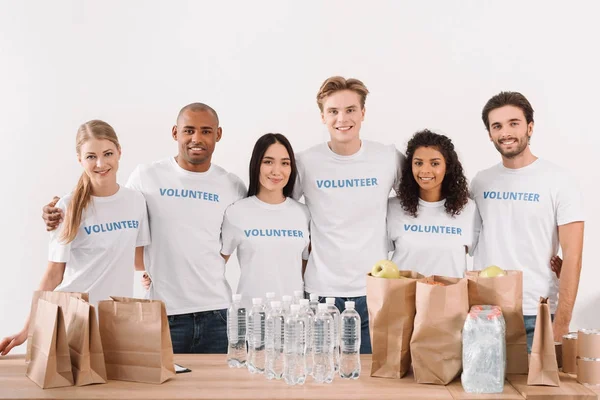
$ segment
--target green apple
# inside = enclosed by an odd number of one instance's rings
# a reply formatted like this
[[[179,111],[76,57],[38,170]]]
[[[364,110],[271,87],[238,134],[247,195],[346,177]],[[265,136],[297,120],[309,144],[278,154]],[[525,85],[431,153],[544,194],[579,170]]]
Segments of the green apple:
[[[399,270],[395,263],[389,260],[379,260],[373,267],[371,273],[372,276],[380,278],[395,279],[400,278]]]
[[[490,277],[505,276],[506,272],[502,269],[499,267],[495,265],[491,265],[481,271],[480,270],[479,276],[482,277]]]

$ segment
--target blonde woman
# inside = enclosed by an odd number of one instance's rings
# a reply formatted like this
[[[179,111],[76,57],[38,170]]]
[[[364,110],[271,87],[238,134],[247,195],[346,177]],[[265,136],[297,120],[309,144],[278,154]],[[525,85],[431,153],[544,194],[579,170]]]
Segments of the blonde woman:
[[[92,120],[81,125],[76,135],[76,148],[78,160],[84,170],[73,192],[63,197],[57,204],[66,217],[57,229],[50,233],[49,262],[38,289],[47,291],[88,292],[91,304],[112,296],[131,296],[133,291],[133,266],[143,270],[143,259],[134,255],[143,253],[140,248],[150,243],[146,206],[143,195],[137,191],[120,186],[116,179],[121,150],[117,136],[111,125],[99,120]],[[21,331],[0,341],[0,355],[6,355],[14,347],[22,344],[27,338],[29,320]]]

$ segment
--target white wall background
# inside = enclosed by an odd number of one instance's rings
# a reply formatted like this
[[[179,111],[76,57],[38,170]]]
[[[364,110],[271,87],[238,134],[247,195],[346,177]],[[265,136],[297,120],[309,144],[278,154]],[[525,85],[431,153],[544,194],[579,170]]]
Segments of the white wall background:
[[[599,177],[597,149],[600,142],[597,125],[600,61],[597,41],[600,36],[597,1],[550,2],[546,1],[283,1],[0,1],[0,138],[1,214],[0,337],[20,330],[29,308],[31,291],[36,288],[47,263],[47,235],[40,217],[41,207],[55,195],[70,192],[81,172],[74,153],[74,137],[79,123],[99,117],[114,125],[124,149],[118,180],[123,184],[136,164],[175,155],[178,150],[169,133],[181,106],[196,101],[208,103],[219,112],[224,133],[213,160],[248,181],[247,166],[254,141],[264,132],[282,132],[289,137],[297,152],[328,138],[314,100],[322,80],[336,74],[363,79],[370,91],[362,137],[395,145],[403,151],[410,135],[424,126],[449,135],[456,143],[469,177],[500,160],[480,120],[480,111],[487,99],[501,90],[518,90],[525,94],[534,106],[536,123],[532,144],[533,153],[567,167],[582,185],[587,217],[582,278],[571,328],[600,327],[598,283],[600,279],[598,211],[594,203]],[[226,275],[234,289],[237,285],[239,267],[231,262]]]

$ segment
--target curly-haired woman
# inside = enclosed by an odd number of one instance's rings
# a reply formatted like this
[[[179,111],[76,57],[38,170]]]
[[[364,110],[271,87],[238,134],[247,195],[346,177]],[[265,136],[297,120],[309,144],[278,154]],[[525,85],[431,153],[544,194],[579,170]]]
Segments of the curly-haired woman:
[[[402,168],[402,179],[397,192],[398,196],[389,200],[387,221],[388,233],[394,249],[392,260],[403,270],[413,270],[425,275],[440,275],[452,277],[462,277],[466,268],[466,253],[472,253],[477,240],[475,229],[477,211],[475,203],[469,199],[468,183],[452,141],[446,136],[423,130],[415,134],[408,143],[406,153],[406,161]]]

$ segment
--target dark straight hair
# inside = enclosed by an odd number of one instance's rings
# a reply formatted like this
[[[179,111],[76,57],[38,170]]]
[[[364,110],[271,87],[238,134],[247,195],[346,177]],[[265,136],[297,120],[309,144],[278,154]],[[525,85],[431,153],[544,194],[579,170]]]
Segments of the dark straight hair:
[[[271,144],[280,143],[285,147],[289,155],[290,161],[291,171],[288,182],[283,189],[283,193],[285,197],[291,197],[297,175],[297,168],[294,153],[291,145],[287,138],[283,134],[277,133],[267,133],[259,138],[255,144],[249,166],[249,180],[248,197],[257,195],[259,187],[260,168],[265,153]]]

